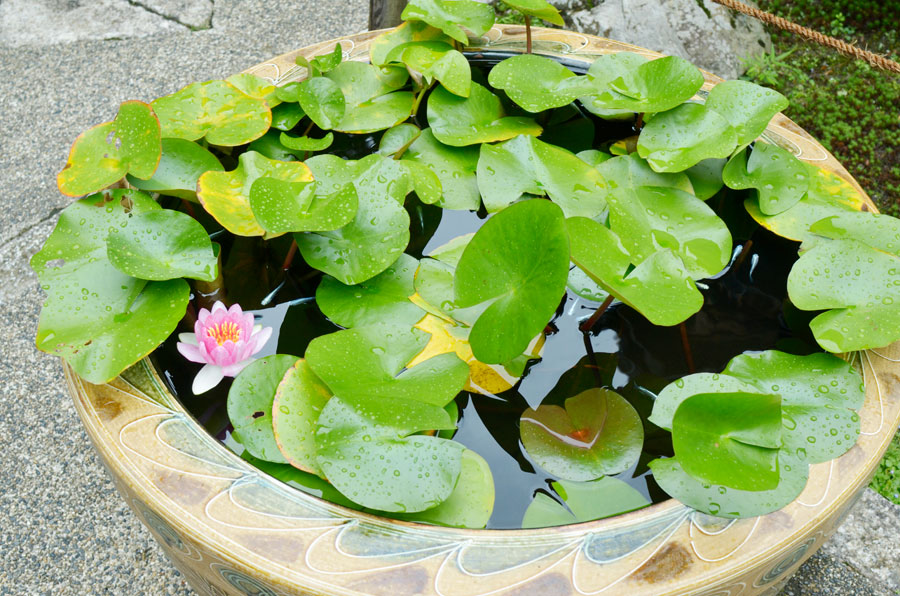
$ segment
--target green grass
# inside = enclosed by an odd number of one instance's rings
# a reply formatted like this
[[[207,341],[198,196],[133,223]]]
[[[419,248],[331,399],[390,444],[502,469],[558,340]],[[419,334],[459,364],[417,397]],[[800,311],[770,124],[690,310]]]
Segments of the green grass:
[[[870,485],[873,489],[889,500],[900,505],[900,434],[896,434],[885,455]]]
[[[869,194],[883,212],[900,216],[900,76],[876,70],[864,62],[846,58],[829,49],[797,39],[789,33],[770,28],[774,45],[773,52],[748,62],[749,69],[745,78],[775,88],[787,96],[792,103],[786,113],[832,151]],[[881,0],[760,0],[760,7],[801,24],[897,59],[900,55],[896,25],[896,8]]]

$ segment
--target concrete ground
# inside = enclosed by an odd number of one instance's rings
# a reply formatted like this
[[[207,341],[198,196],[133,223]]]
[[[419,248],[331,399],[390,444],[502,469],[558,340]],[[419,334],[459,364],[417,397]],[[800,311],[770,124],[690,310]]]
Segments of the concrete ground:
[[[273,56],[317,41],[365,29],[368,4],[365,0],[314,2],[307,0],[0,0],[0,415],[0,596],[30,594],[188,595],[194,593],[120,499],[95,456],[64,388],[59,362],[35,350],[33,342],[42,295],[27,263],[53,228],[58,211],[70,201],[56,191],[55,180],[75,136],[92,125],[112,118],[120,101],[131,99],[151,100],[195,80],[223,77]],[[783,594],[796,595],[900,594],[900,509],[869,490],[835,538],[790,581]]]

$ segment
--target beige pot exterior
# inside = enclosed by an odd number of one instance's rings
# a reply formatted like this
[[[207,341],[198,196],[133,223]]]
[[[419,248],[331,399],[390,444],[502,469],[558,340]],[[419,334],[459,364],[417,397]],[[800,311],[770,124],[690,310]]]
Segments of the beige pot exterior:
[[[836,461],[811,466],[809,483],[798,499],[780,511],[759,518],[729,521],[700,514],[672,500],[614,518],[552,529],[501,531],[447,529],[392,521],[339,507],[283,485],[240,459],[207,434],[167,390],[146,358],[107,385],[92,385],[80,379],[66,366],[67,383],[88,433],[114,480],[117,488],[197,592],[203,595],[382,595],[477,596],[626,594],[630,596],[672,594],[747,596],[776,594],[785,581],[833,532],[868,483],[900,420],[900,342],[889,348],[852,355],[851,360],[863,371],[867,397],[861,414],[862,434],[856,445]],[[558,30],[534,29],[534,51],[589,63],[599,55],[627,50],[657,58],[659,54],[614,41]],[[792,150],[799,157],[833,171],[861,194],[860,188],[830,154],[790,120],[778,114],[766,132],[766,138]],[[303,78],[306,70],[294,64],[296,55],[313,56],[333,50],[334,40],[282,56],[248,70],[280,84]],[[496,26],[474,47],[520,51],[525,47],[522,27]],[[366,60],[372,32],[339,39],[347,59]],[[720,79],[707,74],[706,91]]]

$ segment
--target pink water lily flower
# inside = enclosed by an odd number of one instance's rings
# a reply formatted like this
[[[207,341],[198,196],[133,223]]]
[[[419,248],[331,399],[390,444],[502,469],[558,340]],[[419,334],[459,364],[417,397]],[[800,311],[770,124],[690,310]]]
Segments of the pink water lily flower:
[[[235,304],[228,308],[218,300],[210,311],[204,308],[200,310],[193,333],[180,333],[177,350],[188,360],[206,365],[197,373],[192,385],[192,391],[197,396],[215,387],[225,376],[234,377],[255,359],[251,357],[259,352],[271,336],[272,328],[254,324],[253,314],[243,312],[239,305]]]

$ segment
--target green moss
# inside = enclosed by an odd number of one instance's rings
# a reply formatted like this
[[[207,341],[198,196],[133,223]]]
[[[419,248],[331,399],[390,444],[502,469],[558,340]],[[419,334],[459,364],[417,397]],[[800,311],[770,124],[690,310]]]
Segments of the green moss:
[[[870,486],[886,498],[896,504],[900,505],[900,432],[894,438],[876,472]]]

